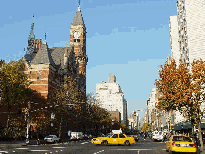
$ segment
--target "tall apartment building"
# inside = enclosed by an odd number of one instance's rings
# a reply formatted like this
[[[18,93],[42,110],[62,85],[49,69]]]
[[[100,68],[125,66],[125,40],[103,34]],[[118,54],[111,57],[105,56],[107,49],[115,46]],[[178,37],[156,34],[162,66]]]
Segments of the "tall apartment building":
[[[147,103],[148,118],[147,121],[148,119],[148,123],[151,123],[152,121],[152,115],[151,115],[153,111],[154,109],[155,111],[156,102],[157,104],[156,92],[156,88],[152,88],[154,89],[151,89],[151,91],[149,95],[149,99]]]
[[[96,101],[97,101],[99,106],[108,110],[109,111],[114,111],[118,110],[121,114],[121,123],[126,124],[127,118],[127,102],[122,91],[120,86],[119,83],[116,82],[116,76],[110,74],[109,77],[109,81],[107,84],[105,81],[101,81],[101,83],[97,83],[96,88]]]
[[[195,58],[196,59],[198,60],[201,58],[204,62],[205,60],[205,33],[204,35],[205,29],[204,23],[205,21],[204,17],[205,15],[205,0],[178,0],[177,3],[177,15],[178,23],[179,43],[179,47],[181,54],[182,62],[189,64],[191,64]]]
[[[134,110],[132,114],[131,112],[128,118],[129,123],[128,127],[129,125],[128,129],[129,127],[129,130],[135,131],[133,130],[140,130],[140,116],[138,112],[137,114]]]
[[[205,19],[204,20],[205,12],[205,0],[177,0],[177,16],[171,16],[169,20],[170,41],[171,49],[171,59],[175,59],[177,66],[179,65],[179,59],[181,59],[183,63],[186,63],[189,67],[193,60],[195,59],[199,60],[201,58],[204,62],[205,60],[205,34],[204,36],[205,29],[204,25]],[[173,115],[173,119],[175,124],[185,120],[185,118],[178,112],[180,111],[175,111]],[[203,108],[205,105],[205,103],[202,103]]]
[[[179,38],[178,27],[178,23],[177,16],[170,16],[169,20],[169,24],[170,38],[171,54],[171,58],[174,59],[178,67],[179,65],[179,61],[181,57],[181,54],[179,48],[179,41],[178,43]]]

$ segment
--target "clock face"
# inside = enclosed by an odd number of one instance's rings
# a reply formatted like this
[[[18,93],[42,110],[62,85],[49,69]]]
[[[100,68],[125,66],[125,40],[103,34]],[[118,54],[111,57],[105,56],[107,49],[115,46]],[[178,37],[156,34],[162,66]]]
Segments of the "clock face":
[[[75,39],[79,38],[80,34],[79,32],[75,32],[74,34],[74,38],[77,38]]]

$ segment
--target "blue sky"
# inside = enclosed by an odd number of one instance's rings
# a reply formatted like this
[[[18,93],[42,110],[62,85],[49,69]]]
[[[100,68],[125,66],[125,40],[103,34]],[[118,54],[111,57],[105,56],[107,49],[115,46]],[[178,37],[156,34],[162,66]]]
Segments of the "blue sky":
[[[108,81],[109,74],[115,74],[120,85],[128,102],[128,114],[135,109],[146,109],[146,101],[152,88],[154,88],[154,82],[158,75],[159,65],[164,64],[167,57],[171,55],[170,44],[169,21],[169,17],[177,14],[176,0],[81,0],[81,10],[87,31],[87,46],[86,51],[89,59],[87,67],[87,92],[95,92],[96,88],[96,83],[103,81]],[[17,60],[22,57],[27,46],[27,42],[32,22],[34,22],[34,29],[35,37],[44,39],[44,33],[47,32],[47,42],[49,47],[65,46],[69,42],[70,32],[70,25],[78,8],[78,0],[62,0],[58,1],[54,0],[37,0],[33,1],[23,0],[8,0],[1,3],[3,4],[0,10],[0,58],[7,60]],[[143,117],[142,111],[139,116]],[[34,18],[32,17],[34,13]]]

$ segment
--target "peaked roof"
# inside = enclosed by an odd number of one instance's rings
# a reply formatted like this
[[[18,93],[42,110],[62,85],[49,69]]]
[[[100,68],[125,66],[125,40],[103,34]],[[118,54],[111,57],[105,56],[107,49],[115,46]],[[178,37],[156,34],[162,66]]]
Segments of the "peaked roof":
[[[50,53],[48,49],[48,47],[45,41],[44,42],[41,46],[41,47],[31,62],[31,64],[53,64],[51,65],[55,66],[53,60],[51,58]]]
[[[72,25],[76,26],[77,25],[84,25],[83,17],[82,16],[80,8],[80,4],[73,20],[71,24]]]
[[[26,53],[24,56],[27,62],[30,64],[30,63],[32,59],[32,54],[34,53]]]
[[[66,47],[51,47],[53,48],[49,48],[50,54],[51,52],[51,57],[52,57],[54,64],[55,62],[56,68],[64,68],[64,55]],[[67,47],[67,56],[70,57],[70,54],[72,49],[71,47]]]

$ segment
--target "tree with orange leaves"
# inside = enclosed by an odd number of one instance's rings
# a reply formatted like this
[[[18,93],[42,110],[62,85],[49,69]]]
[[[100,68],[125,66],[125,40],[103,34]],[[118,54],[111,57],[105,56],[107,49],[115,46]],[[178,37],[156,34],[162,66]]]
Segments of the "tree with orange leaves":
[[[166,111],[175,110],[177,109],[175,103],[176,105],[176,101],[174,98],[176,94],[176,90],[175,88],[177,85],[176,67],[176,65],[175,61],[172,61],[171,64],[165,64],[164,67],[160,66],[159,77],[158,81],[157,79],[156,82],[156,87],[158,88],[159,94],[158,102],[157,107],[158,108]]]
[[[192,126],[194,122],[194,119],[196,119],[200,134],[200,140],[202,147],[201,147],[203,150],[203,144],[201,138],[201,124],[200,119],[203,115],[203,113],[200,108],[202,101],[203,103],[204,97],[205,74],[205,63],[201,60],[197,60],[193,61],[192,66],[191,73],[189,70],[186,65],[181,62],[178,68],[176,68],[176,65],[174,60],[172,60],[171,64],[165,64],[163,68],[161,65],[161,69],[159,73],[159,78],[156,82],[156,87],[157,87],[160,94],[158,101],[157,108],[167,111],[173,110],[177,110],[179,111],[185,116],[189,117],[189,119],[191,119]]]

